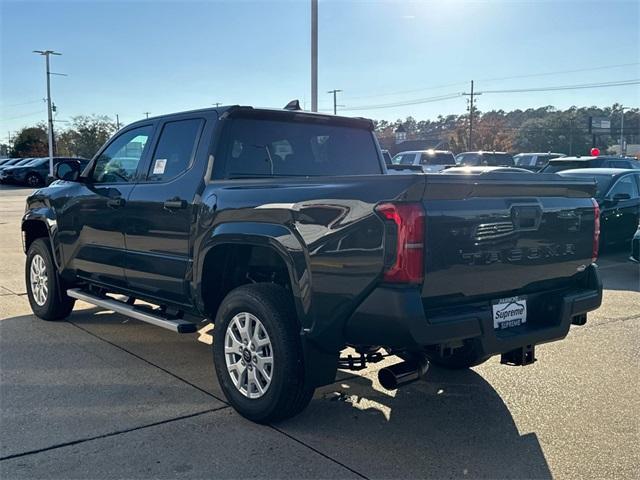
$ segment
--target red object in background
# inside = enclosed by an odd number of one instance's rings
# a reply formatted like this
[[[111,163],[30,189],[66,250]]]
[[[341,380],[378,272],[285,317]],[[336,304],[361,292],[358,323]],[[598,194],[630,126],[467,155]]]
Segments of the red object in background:
[[[597,148],[595,147],[590,150],[591,157],[592,156],[599,156],[600,154],[600,150]]]

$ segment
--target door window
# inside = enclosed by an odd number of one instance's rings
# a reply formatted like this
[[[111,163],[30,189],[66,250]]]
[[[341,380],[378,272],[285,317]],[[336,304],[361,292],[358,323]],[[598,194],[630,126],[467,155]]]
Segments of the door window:
[[[632,175],[626,175],[617,182],[611,189],[608,196],[611,198],[614,198],[616,194],[628,194],[631,199],[639,198],[638,188],[635,180]]]
[[[611,161],[610,162],[610,166],[613,168],[620,168],[627,169],[631,168],[630,164],[627,161],[613,160]]]
[[[152,125],[148,125],[130,130],[123,133],[110,143],[97,159],[93,170],[92,177],[94,183],[127,183],[133,181],[137,168],[153,129]]]
[[[193,162],[203,121],[202,119],[190,119],[186,120],[175,121],[166,123],[163,128],[149,168],[148,177],[148,181],[161,182],[171,180],[187,170]]]

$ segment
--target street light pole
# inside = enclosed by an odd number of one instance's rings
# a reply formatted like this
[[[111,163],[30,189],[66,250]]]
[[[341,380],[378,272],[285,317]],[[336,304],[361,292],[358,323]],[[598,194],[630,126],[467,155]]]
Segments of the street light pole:
[[[317,59],[318,51],[318,0],[311,0],[311,112],[317,112],[318,108],[318,87],[317,83],[318,71],[318,57]]]
[[[49,164],[49,177],[53,179],[53,158],[54,154],[53,129],[52,106],[50,88],[50,61],[49,59],[50,55],[60,55],[62,54],[51,50],[35,50],[32,52],[45,56],[46,62],[46,77],[47,99],[48,121],[48,142]]]

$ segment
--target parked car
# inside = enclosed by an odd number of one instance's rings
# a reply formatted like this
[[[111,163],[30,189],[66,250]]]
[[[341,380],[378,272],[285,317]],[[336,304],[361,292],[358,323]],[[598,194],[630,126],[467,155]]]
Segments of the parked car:
[[[419,151],[407,151],[398,153],[393,157],[392,162],[395,165],[405,166],[410,165],[416,165],[421,167],[423,172],[435,173],[441,171],[446,168],[451,166],[455,166],[455,158],[452,152],[443,150],[421,150]]]
[[[546,166],[539,171],[541,173],[553,173],[571,169],[604,168],[640,169],[640,162],[627,157],[611,156],[591,156],[581,157],[577,156],[575,157],[564,157],[550,160]]]
[[[40,186],[44,185],[49,171],[49,157],[34,159],[22,165],[19,164],[6,168],[0,172],[0,181],[4,183],[11,183],[21,185],[26,185],[34,188]],[[60,162],[66,160],[71,160],[74,158],[66,157],[54,157],[54,166]],[[86,166],[89,160],[77,158],[78,161]]]
[[[455,158],[456,165],[461,166],[507,166],[511,167],[515,165],[514,160],[511,154],[505,152],[485,151],[479,151],[477,152],[465,152],[458,154]]]
[[[640,221],[640,170],[636,170],[605,168],[591,168],[589,169],[577,169],[558,172],[558,174],[567,177],[573,177],[592,178],[596,180],[597,188],[594,197],[598,202],[600,210],[600,241],[602,246],[613,244],[624,244],[630,241]]]
[[[34,160],[34,158],[14,158],[0,165],[0,172],[8,167],[22,165]]]
[[[112,137],[83,171],[75,160],[58,163],[56,183],[30,194],[22,221],[28,299],[35,314],[46,321],[68,317],[76,298],[179,333],[191,333],[214,322],[213,357],[219,383],[230,404],[245,417],[263,423],[294,416],[308,404],[316,387],[334,382],[338,367],[357,370],[382,359],[381,347],[402,360],[379,371],[379,381],[390,390],[420,378],[431,362],[450,368],[468,368],[499,354],[505,364],[526,365],[535,362],[535,345],[565,338],[571,325],[584,325],[587,312],[599,307],[603,293],[596,266],[597,236],[593,180],[550,175],[488,173],[474,176],[436,174],[384,175],[385,167],[370,120],[285,110],[270,110],[234,106],[168,115],[129,124]],[[109,166],[119,158],[136,159],[131,175]],[[341,358],[340,351],[350,345],[359,353]],[[125,302],[107,294],[124,294]]]
[[[4,159],[0,159],[0,167],[4,165],[10,164],[8,163],[10,162],[16,162],[22,160],[22,158],[2,158]]]
[[[549,153],[522,153],[518,154],[513,157],[515,166],[536,172],[546,165],[549,161],[553,159],[565,157],[565,154],[548,152]]]
[[[630,260],[640,264],[640,222],[636,231],[632,239]]]

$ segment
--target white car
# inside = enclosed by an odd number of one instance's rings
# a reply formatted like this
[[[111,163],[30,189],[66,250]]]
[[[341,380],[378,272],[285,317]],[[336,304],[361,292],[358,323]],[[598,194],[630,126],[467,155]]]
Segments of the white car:
[[[443,150],[431,150],[409,151],[401,152],[395,155],[392,160],[392,165],[418,165],[422,167],[423,172],[434,173],[440,172],[446,168],[451,166],[455,166],[455,158],[452,152]]]

